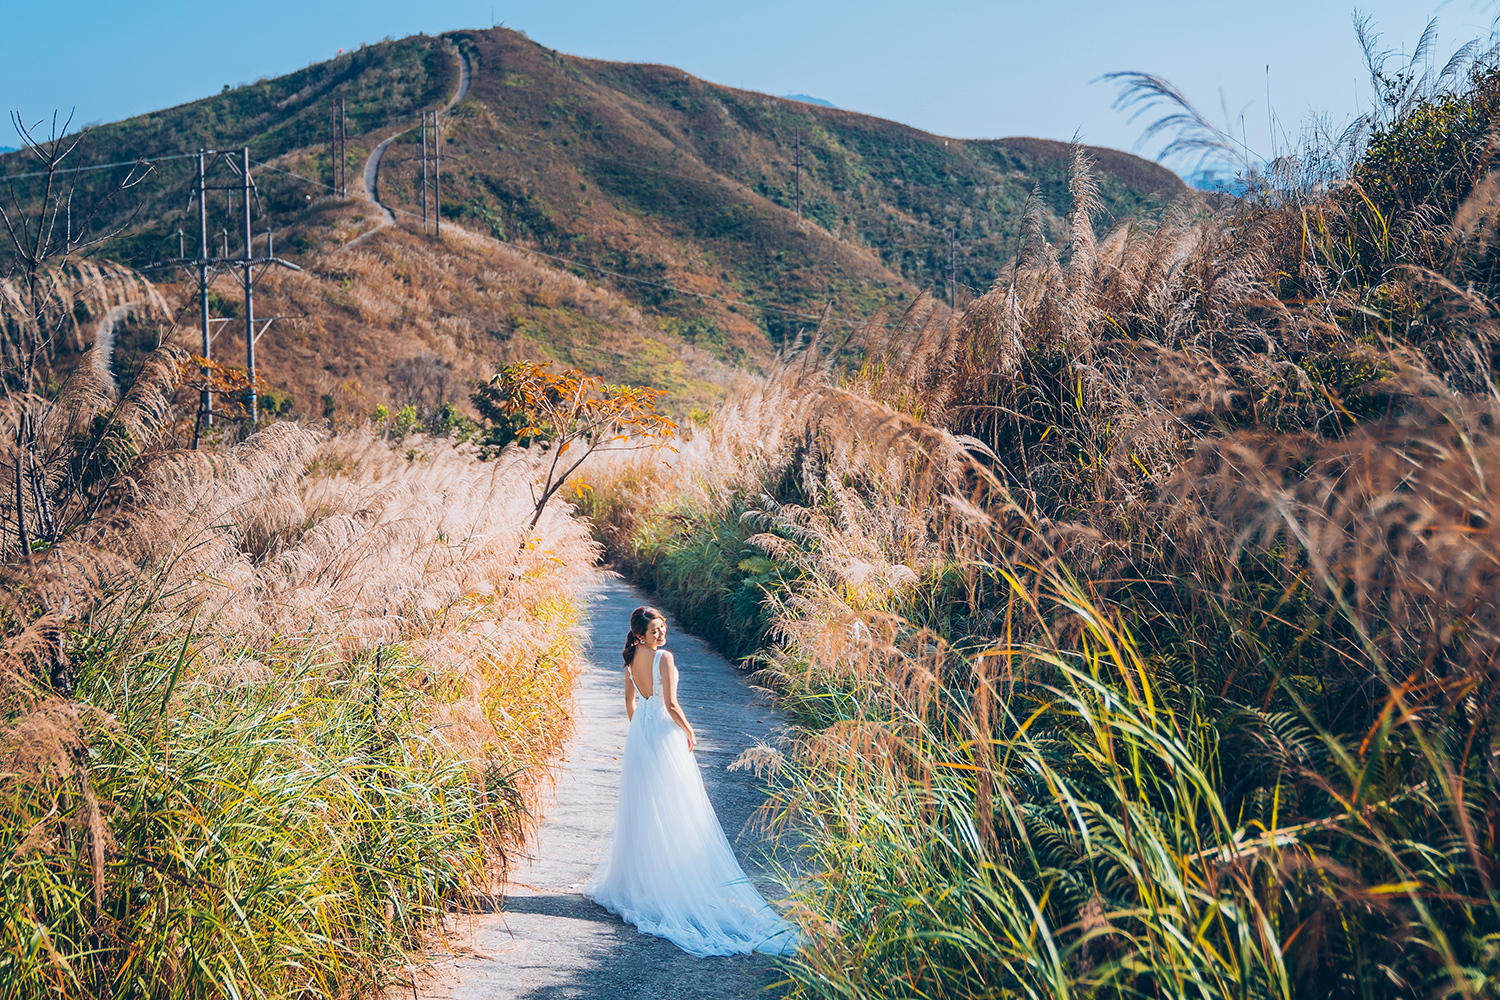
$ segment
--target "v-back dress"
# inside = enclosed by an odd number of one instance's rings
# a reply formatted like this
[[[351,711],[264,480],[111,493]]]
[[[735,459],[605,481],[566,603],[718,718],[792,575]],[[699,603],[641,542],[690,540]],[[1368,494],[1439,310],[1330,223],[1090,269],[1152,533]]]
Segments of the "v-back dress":
[[[631,720],[622,759],[619,797],[612,845],[582,893],[645,933],[666,938],[688,953],[699,957],[749,953],[789,954],[796,949],[796,929],[776,914],[751,884],[736,859],[718,821],[684,732],[667,713],[662,694],[660,663],[664,651],[658,650],[652,662],[652,692],[640,702]]]

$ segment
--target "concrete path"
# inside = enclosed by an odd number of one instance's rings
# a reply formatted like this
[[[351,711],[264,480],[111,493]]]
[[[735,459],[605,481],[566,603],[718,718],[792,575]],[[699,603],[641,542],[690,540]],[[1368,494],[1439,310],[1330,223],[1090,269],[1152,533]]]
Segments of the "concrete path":
[[[378,172],[385,153],[396,138],[410,130],[409,127],[387,137],[376,145],[367,158],[362,173],[364,198],[375,206],[382,214],[381,219],[374,227],[345,244],[343,248],[347,249],[395,223],[395,216],[391,209],[378,199]],[[460,77],[456,93],[444,106],[439,113],[447,112],[467,95],[471,85],[472,73],[470,61],[464,53],[455,47],[455,53],[459,61]]]
[[[576,689],[576,734],[566,751],[552,807],[548,811],[531,859],[517,864],[503,913],[474,918],[471,928],[461,918],[450,944],[456,954],[435,953],[436,974],[419,993],[430,1000],[565,1000],[663,1000],[740,1000],[777,995],[764,991],[777,980],[772,959],[757,955],[697,960],[664,940],[642,934],[577,893],[609,846],[617,796],[619,761],[628,728],[623,705],[623,665],[620,656],[632,609],[651,600],[630,585],[612,578],[587,591],[584,621],[592,646]],[[699,737],[696,755],[718,817],[745,870],[769,898],[777,898],[758,863],[761,847],[751,815],[764,799],[753,773],[725,769],[739,754],[758,741],[776,742],[783,728],[764,693],[752,690],[737,670],[668,617],[667,647],[673,651],[681,674],[679,698]]]

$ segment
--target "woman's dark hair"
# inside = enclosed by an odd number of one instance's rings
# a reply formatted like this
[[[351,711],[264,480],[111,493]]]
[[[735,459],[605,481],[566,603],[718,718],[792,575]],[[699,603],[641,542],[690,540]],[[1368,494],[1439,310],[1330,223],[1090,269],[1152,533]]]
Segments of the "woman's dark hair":
[[[650,606],[640,606],[635,609],[631,616],[631,627],[626,639],[623,654],[625,666],[628,668],[632,662],[636,647],[643,641],[646,632],[649,628],[652,621],[660,619],[664,621],[665,617],[659,610]]]

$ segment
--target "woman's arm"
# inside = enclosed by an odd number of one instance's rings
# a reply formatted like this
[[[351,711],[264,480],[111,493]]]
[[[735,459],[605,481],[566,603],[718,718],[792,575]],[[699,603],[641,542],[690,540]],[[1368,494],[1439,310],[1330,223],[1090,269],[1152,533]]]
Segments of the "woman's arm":
[[[624,695],[627,720],[632,720],[636,705],[636,691],[631,671],[627,665],[625,672],[625,684]]]
[[[677,685],[678,675],[672,653],[668,652],[663,658],[663,668],[661,675],[663,690],[664,705],[669,715],[685,732],[690,750],[694,749],[696,742],[696,735],[692,727],[688,722],[677,700]]]

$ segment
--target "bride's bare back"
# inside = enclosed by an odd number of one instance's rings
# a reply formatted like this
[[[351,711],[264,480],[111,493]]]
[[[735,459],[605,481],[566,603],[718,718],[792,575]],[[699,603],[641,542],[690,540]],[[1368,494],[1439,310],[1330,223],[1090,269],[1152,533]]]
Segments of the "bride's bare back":
[[[644,698],[650,698],[654,694],[652,674],[656,650],[643,644],[638,646],[629,669],[630,677],[636,691]],[[675,663],[671,652],[662,650],[662,664],[663,686],[669,669],[675,676]]]
[[[696,735],[677,701],[677,672],[672,654],[661,648],[666,638],[666,622],[658,615],[651,615],[643,632],[636,632],[636,622],[632,622],[632,641],[636,642],[632,651],[627,647],[630,658],[626,674],[624,695],[627,718],[634,719],[637,691],[648,700],[659,693],[667,716],[684,731],[690,751],[696,746]],[[660,692],[655,691],[658,682],[661,688]],[[648,609],[637,609],[637,614]]]

